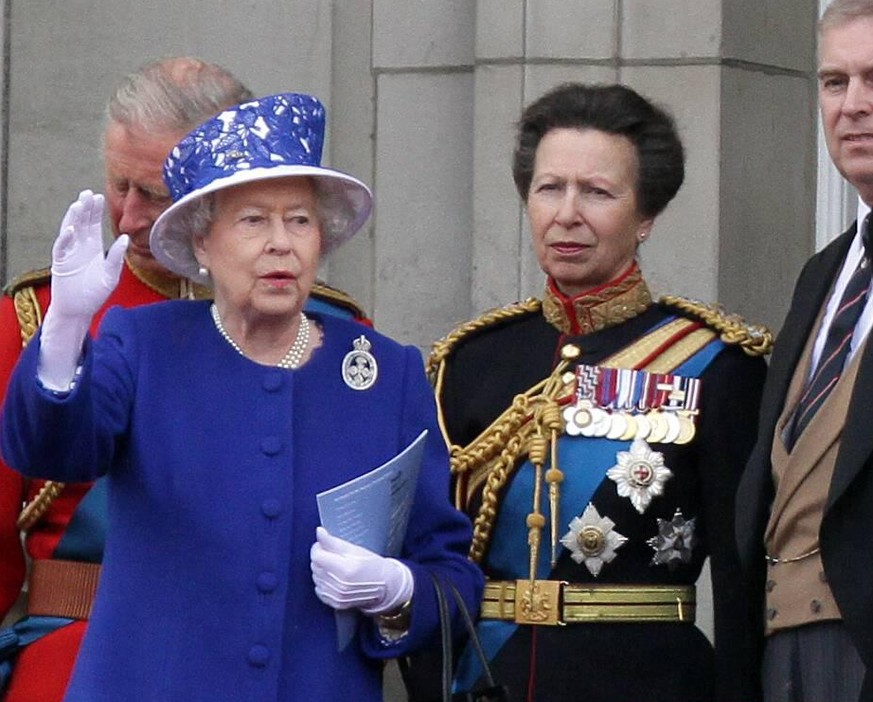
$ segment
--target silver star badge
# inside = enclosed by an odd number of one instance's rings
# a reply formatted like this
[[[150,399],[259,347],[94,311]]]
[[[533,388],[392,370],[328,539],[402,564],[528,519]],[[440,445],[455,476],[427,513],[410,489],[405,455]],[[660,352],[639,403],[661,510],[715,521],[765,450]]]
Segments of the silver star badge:
[[[620,496],[629,498],[637,511],[641,514],[647,509],[653,497],[660,496],[663,492],[665,482],[672,477],[672,472],[664,464],[663,454],[652,450],[647,442],[638,439],[633,441],[629,451],[619,451],[616,457],[617,464],[607,471],[606,475],[617,484],[617,491]]]
[[[569,531],[559,540],[570,552],[570,556],[576,563],[584,565],[594,577],[598,576],[604,564],[612,561],[616,556],[616,550],[628,540],[614,529],[615,523],[607,517],[602,517],[594,506],[590,502],[581,517],[574,517],[569,524]]]
[[[686,564],[690,562],[693,548],[696,542],[695,533],[695,518],[685,520],[678,507],[671,521],[657,518],[658,528],[658,535],[647,540],[647,544],[654,549],[654,555],[650,565],[667,565],[670,570],[674,570],[679,564]]]

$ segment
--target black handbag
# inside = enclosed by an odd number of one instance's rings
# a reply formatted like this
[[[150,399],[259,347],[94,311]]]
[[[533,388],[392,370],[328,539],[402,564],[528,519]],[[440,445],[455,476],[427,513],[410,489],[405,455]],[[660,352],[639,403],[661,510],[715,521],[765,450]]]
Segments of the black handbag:
[[[442,697],[429,700],[423,699],[419,693],[415,691],[414,675],[408,658],[398,659],[398,666],[409,697],[410,702],[509,702],[508,688],[495,682],[471,616],[460,594],[454,584],[449,581],[443,583],[436,574],[431,573],[437,601],[440,620],[440,637],[441,659],[440,674]],[[450,592],[465,622],[469,643],[474,649],[482,667],[485,686],[477,690],[452,693],[452,688],[454,653],[449,606],[444,587]]]

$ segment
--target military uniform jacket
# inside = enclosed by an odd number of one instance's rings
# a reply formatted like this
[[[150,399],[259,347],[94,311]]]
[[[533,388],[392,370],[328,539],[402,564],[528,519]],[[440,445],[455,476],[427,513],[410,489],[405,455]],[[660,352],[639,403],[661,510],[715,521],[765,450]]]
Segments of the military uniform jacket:
[[[617,489],[617,482],[605,476],[595,488],[590,501],[600,515],[614,521],[614,530],[626,539],[610,562],[603,563],[597,577],[563,549],[553,570],[545,577],[576,583],[621,584],[695,584],[707,557],[711,558],[717,651],[695,626],[677,622],[574,624],[561,627],[518,625],[493,658],[495,679],[512,687],[513,699],[522,700],[530,689],[535,700],[583,700],[587,702],[654,701],[686,702],[716,700],[737,702],[757,699],[758,662],[749,621],[749,599],[743,589],[733,537],[734,492],[755,436],[755,418],[765,371],[765,361],[747,356],[737,345],[722,346],[700,373],[700,403],[696,437],[689,444],[650,444],[672,474],[642,514]],[[564,336],[535,311],[492,325],[459,341],[446,360],[439,402],[449,443],[464,446],[473,440],[512,403],[514,397],[546,378],[558,362],[561,346],[570,341],[581,349],[580,363],[595,365],[674,315],[676,311],[654,304],[639,316],[614,326],[579,337]],[[510,563],[500,544],[500,530],[511,531],[504,508],[519,471],[504,489],[495,519],[497,527],[481,564],[489,580],[508,580],[527,576],[526,556]],[[694,542],[684,561],[657,562],[650,540],[679,513],[684,521],[694,520]],[[573,440],[607,445],[611,463],[627,443],[581,438]],[[563,461],[564,491],[583,470]],[[565,533],[570,518],[581,515],[587,504],[577,504],[573,513],[561,514],[560,532]],[[523,510],[511,516],[520,533],[525,531]],[[505,622],[484,622],[485,629]]]
[[[417,587],[408,637],[387,646],[366,621],[353,645],[338,653],[333,610],[315,598],[308,557],[318,522],[315,494],[366,472],[394,456],[425,429],[429,430],[411,522],[401,551],[417,582],[429,583],[425,567],[453,580],[473,607],[481,590],[481,574],[466,559],[470,524],[443,496],[448,492],[448,467],[419,353],[353,323],[325,315],[313,315],[324,331],[324,342],[304,367],[293,371],[258,365],[238,354],[215,329],[207,302],[183,301],[108,312],[98,338],[86,345],[81,381],[62,399],[40,389],[35,381],[39,336],[26,348],[10,383],[4,410],[0,448],[9,465],[28,474],[64,480],[90,480],[106,473],[109,483],[109,526],[102,574],[94,610],[67,694],[68,702],[134,700],[251,700],[344,699],[352,689],[357,700],[381,700],[380,664],[369,657],[391,657],[422,644],[437,628],[436,602],[429,587]],[[377,381],[370,390],[352,390],[342,379],[343,360],[361,333],[366,333],[379,366]]]

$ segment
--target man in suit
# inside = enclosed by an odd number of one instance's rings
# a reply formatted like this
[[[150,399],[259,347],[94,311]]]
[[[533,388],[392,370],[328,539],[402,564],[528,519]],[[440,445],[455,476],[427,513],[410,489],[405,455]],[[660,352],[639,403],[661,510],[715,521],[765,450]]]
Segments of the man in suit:
[[[797,282],[791,306],[775,346],[764,391],[757,442],[738,490],[736,528],[741,557],[762,600],[755,615],[764,628],[763,685],[765,702],[840,702],[873,701],[873,413],[873,344],[868,343],[873,316],[870,288],[870,207],[873,203],[873,0],[833,0],[819,22],[818,80],[820,109],[829,153],[838,170],[860,194],[856,224],[806,264]]]

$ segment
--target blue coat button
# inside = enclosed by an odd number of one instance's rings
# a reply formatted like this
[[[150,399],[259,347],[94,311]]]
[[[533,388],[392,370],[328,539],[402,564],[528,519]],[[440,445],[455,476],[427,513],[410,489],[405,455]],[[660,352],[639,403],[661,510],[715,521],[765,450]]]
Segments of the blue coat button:
[[[265,645],[256,644],[251,647],[247,657],[250,664],[255,667],[265,667],[269,661],[270,657],[270,651]]]
[[[282,505],[278,499],[272,498],[268,498],[263,501],[261,505],[261,510],[264,516],[272,519],[278,517],[282,511]]]
[[[262,386],[265,391],[270,392],[276,392],[283,386],[284,382],[283,374],[277,370],[270,370],[265,373],[262,380]]]
[[[260,592],[264,594],[272,593],[278,587],[278,577],[273,572],[265,571],[260,574],[257,578],[257,587]]]
[[[283,444],[281,439],[276,436],[266,436],[261,441],[261,449],[264,454],[270,456],[276,456],[282,449]]]

